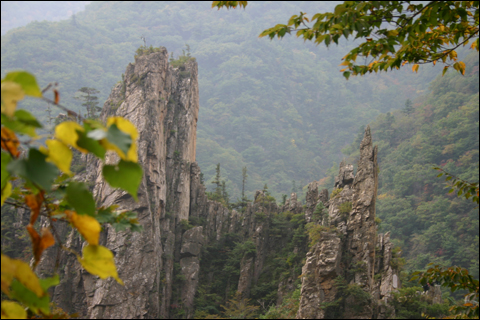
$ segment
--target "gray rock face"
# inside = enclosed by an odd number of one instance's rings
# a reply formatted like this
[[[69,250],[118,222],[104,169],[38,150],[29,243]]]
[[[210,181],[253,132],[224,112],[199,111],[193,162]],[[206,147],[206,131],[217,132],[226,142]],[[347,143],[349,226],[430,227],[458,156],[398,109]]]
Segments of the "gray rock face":
[[[344,163],[346,162],[342,161],[339,166],[339,173],[337,177],[335,177],[335,181],[334,186],[336,188],[342,188],[346,185],[347,185],[351,184],[354,180],[353,167],[354,166],[350,164],[346,164]]]
[[[101,176],[102,163],[90,160],[85,178],[95,182],[94,192],[97,202],[106,206],[117,204],[120,210],[129,210],[137,212],[140,223],[144,228],[143,233],[116,232],[109,227],[101,237],[101,243],[114,251],[119,276],[124,280],[125,286],[121,286],[111,279],[100,280],[86,273],[66,256],[62,257],[70,271],[55,290],[55,299],[61,307],[70,312],[77,312],[84,317],[97,318],[138,318],[167,317],[172,293],[174,257],[179,261],[186,279],[178,299],[184,300],[186,305],[192,306],[198,272],[198,262],[203,235],[201,226],[183,233],[178,222],[189,219],[191,164],[195,161],[196,129],[199,106],[197,64],[193,59],[176,69],[169,65],[167,51],[163,48],[158,52],[137,57],[135,63],[128,65],[125,75],[125,92],[120,84],[114,87],[102,113],[103,120],[112,115],[121,116],[131,121],[136,127],[140,135],[138,139],[138,159],[144,170],[144,176],[139,191],[139,201],[135,202],[126,192],[112,190]],[[82,245],[81,239],[69,237],[69,245],[80,252]],[[118,161],[113,154],[106,154],[106,164]],[[72,295],[75,301],[72,306]]]
[[[310,250],[307,254],[307,259],[302,271],[302,282],[300,306],[297,315],[298,320],[306,318],[312,319],[328,317],[328,308],[319,308],[319,306],[338,301],[339,295],[335,282],[339,279],[345,279],[349,285],[354,285],[367,293],[371,297],[366,301],[360,301],[354,296],[344,297],[344,305],[337,308],[335,312],[342,312],[341,316],[345,318],[369,318],[376,317],[381,318],[387,315],[386,310],[381,311],[380,307],[388,298],[394,288],[394,276],[398,278],[395,271],[390,265],[392,245],[389,240],[389,234],[377,236],[375,222],[375,204],[377,188],[377,149],[373,145],[369,126],[360,145],[360,157],[357,174],[353,176],[353,166],[341,163],[338,176],[335,180],[335,187],[343,190],[328,201],[329,225],[321,235],[320,240]],[[375,281],[375,273],[381,274],[380,281]],[[375,254],[376,250],[382,254],[376,259]]]
[[[322,303],[334,302],[337,293],[337,289],[334,285],[335,278],[343,273],[340,265],[342,256],[341,241],[335,231],[326,231],[322,233],[320,241],[311,248],[307,255],[306,262],[302,269],[302,284],[301,291],[300,306],[296,317],[299,319],[320,319],[325,318],[325,310],[320,308]]]
[[[213,274],[202,274],[202,252],[206,247],[221,242],[227,233],[236,233],[242,241],[251,240],[255,246],[255,252],[242,258],[238,284],[230,283],[225,289],[226,294],[234,285],[246,298],[263,273],[270,272],[265,261],[284,245],[284,239],[271,237],[269,218],[282,212],[303,213],[309,223],[317,207],[321,202],[329,214],[319,221],[323,228],[320,241],[309,250],[303,270],[301,297],[297,318],[324,318],[327,312],[319,307],[321,303],[333,302],[339,297],[334,279],[352,273],[351,282],[383,301],[389,297],[395,272],[390,266],[391,246],[387,235],[376,237],[374,220],[377,176],[376,149],[372,147],[370,132],[368,128],[361,146],[361,155],[357,175],[353,176],[353,166],[342,164],[334,186],[344,189],[330,200],[327,190],[318,191],[318,183],[314,182],[309,185],[305,209],[295,193],[280,208],[262,191],[256,192],[254,203],[248,203],[241,211],[229,210],[219,203],[208,199],[201,181],[201,172],[195,161],[196,127],[199,106],[197,65],[193,58],[177,69],[168,64],[168,51],[162,49],[158,52],[137,57],[135,63],[128,66],[125,75],[125,86],[117,84],[103,108],[102,119],[116,114],[131,121],[138,128],[138,159],[144,170],[137,203],[125,192],[113,190],[101,177],[102,163],[89,158],[84,180],[95,181],[94,192],[98,204],[107,206],[115,204],[122,210],[135,211],[144,230],[140,233],[118,232],[109,227],[101,233],[100,244],[112,249],[120,278],[125,282],[123,287],[112,279],[102,280],[85,272],[70,253],[61,252],[60,265],[65,266],[61,275],[61,283],[55,288],[54,301],[68,313],[77,312],[82,318],[148,318],[193,317],[194,299],[200,279],[213,278]],[[85,244],[79,235],[69,232],[65,225],[58,224],[55,230],[66,240],[65,245],[79,252]],[[278,304],[287,292],[294,290],[294,281],[300,275],[293,273],[279,280]],[[57,247],[47,249],[46,257],[38,269],[50,270],[55,263]],[[359,314],[352,314],[346,307],[344,313],[357,317],[383,316],[375,309],[364,307]],[[115,163],[118,159],[112,154],[107,154],[105,163]],[[296,246],[293,253],[306,252],[307,248]],[[381,280],[373,281],[374,270],[382,275]],[[382,259],[375,259],[375,248],[382,253]],[[187,221],[195,225],[192,229]]]

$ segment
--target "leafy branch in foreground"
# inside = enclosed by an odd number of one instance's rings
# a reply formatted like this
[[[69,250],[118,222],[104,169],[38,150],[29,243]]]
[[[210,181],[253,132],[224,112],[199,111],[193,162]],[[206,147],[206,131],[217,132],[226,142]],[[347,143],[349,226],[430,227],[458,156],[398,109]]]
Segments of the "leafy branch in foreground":
[[[449,287],[452,293],[458,290],[466,290],[469,292],[465,296],[466,299],[464,304],[452,306],[449,311],[455,313],[455,318],[474,318],[478,319],[479,315],[479,281],[473,278],[466,269],[454,266],[454,267],[445,268],[438,265],[434,265],[429,263],[430,268],[424,273],[418,272],[414,272],[411,281],[419,279],[420,283],[424,285],[428,283],[438,283],[445,287]]]
[[[60,283],[58,275],[45,279],[38,278],[34,271],[45,249],[57,243],[61,249],[75,254],[82,267],[90,273],[104,279],[112,276],[119,284],[124,284],[118,275],[112,252],[99,244],[99,236],[102,229],[101,223],[110,223],[118,230],[129,228],[133,231],[141,231],[135,212],[117,212],[115,206],[97,208],[94,198],[86,183],[77,181],[70,169],[73,157],[72,148],[86,154],[91,154],[104,161],[107,152],[115,152],[120,160],[116,163],[104,165],[102,173],[104,179],[111,187],[123,189],[137,200],[137,192],[143,173],[142,169],[137,162],[137,130],[131,122],[121,117],[109,117],[105,125],[98,121],[85,119],[59,104],[60,93],[53,87],[54,102],[42,96],[52,85],[40,91],[34,76],[25,71],[9,72],[1,82],[1,205],[9,205],[15,208],[29,208],[31,213],[29,223],[26,228],[31,239],[34,262],[32,268],[22,260],[13,259],[1,253],[1,291],[11,300],[1,300],[2,318],[23,318],[35,316],[47,316],[51,314],[48,289]],[[26,95],[48,101],[83,122],[83,125],[73,121],[62,122],[55,127],[54,133],[45,141],[45,145],[35,146],[39,139],[35,131],[43,126],[27,110],[17,110],[17,102],[23,99]],[[84,246],[81,254],[63,245],[54,227],[53,221],[63,221],[69,224],[81,234],[88,244]],[[38,232],[34,226],[40,216],[45,217],[49,225]],[[29,136],[30,140],[17,137],[23,135]],[[58,269],[58,255],[54,273]]]
[[[417,72],[420,64],[443,62],[445,64],[443,74],[451,67],[464,75],[466,65],[461,61],[457,61],[457,48],[471,42],[471,48],[479,51],[479,1],[431,1],[427,3],[413,3],[413,1],[346,1],[335,7],[334,12],[316,13],[309,19],[303,11],[298,15],[293,15],[286,24],[279,24],[262,32],[259,37],[281,38],[295,30],[297,37],[302,37],[306,41],[314,41],[317,45],[323,42],[327,47],[333,43],[337,44],[341,37],[365,38],[365,41],[353,49],[343,58],[344,62],[340,64],[344,77],[348,79],[350,75],[363,75],[367,73],[397,69],[408,63],[413,64],[412,70]],[[213,1],[212,7],[227,8],[246,7],[248,1]],[[361,57],[361,62],[357,64],[356,59]]]

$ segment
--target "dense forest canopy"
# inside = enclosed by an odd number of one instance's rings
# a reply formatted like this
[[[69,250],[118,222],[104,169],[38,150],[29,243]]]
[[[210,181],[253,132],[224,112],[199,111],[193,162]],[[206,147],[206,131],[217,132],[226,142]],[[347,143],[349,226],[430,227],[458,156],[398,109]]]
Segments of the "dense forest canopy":
[[[402,108],[407,98],[413,99],[427,88],[427,84],[442,68],[426,68],[417,75],[408,70],[345,81],[340,72],[339,60],[355,43],[342,42],[327,49],[290,38],[275,42],[257,38],[260,31],[297,11],[320,12],[333,9],[336,3],[325,2],[265,3],[252,3],[246,11],[211,10],[211,2],[162,2],[144,3],[122,2],[96,2],[89,5],[72,20],[56,22],[35,22],[2,35],[2,76],[8,70],[22,67],[38,75],[41,87],[52,81],[59,81],[63,103],[74,109],[81,107],[73,94],[81,87],[92,87],[100,91],[98,99],[104,101],[115,83],[120,80],[125,65],[130,62],[136,49],[144,43],[141,37],[145,37],[147,45],[164,46],[178,57],[187,44],[199,64],[200,98],[201,105],[198,127],[197,159],[211,188],[217,162],[222,164],[222,178],[233,201],[241,196],[242,168],[247,166],[249,177],[246,183],[246,195],[251,198],[255,189],[261,189],[266,182],[270,191],[278,200],[295,189],[300,192],[310,180],[323,178],[328,169],[341,160],[341,149],[350,143],[359,128],[381,113]],[[42,118],[46,106],[26,102],[26,106]]]
[[[67,19],[77,12],[84,10],[86,4],[90,3],[92,1],[6,1],[2,3],[1,12],[1,34],[3,35],[11,29],[23,26],[33,21],[55,21]]]
[[[448,73],[443,77],[439,77],[430,84],[430,93],[419,98],[410,112],[399,110],[379,116],[371,125],[379,147],[379,163],[380,167],[378,196],[377,215],[382,219],[381,230],[392,231],[392,236],[401,247],[407,260],[406,269],[411,270],[423,269],[428,262],[436,262],[443,265],[458,265],[469,269],[476,279],[479,275],[478,256],[478,244],[479,226],[478,205],[449,192],[450,188],[446,189],[444,180],[437,177],[438,171],[432,170],[433,165],[438,165],[446,171],[464,180],[478,183],[479,169],[479,132],[478,53],[472,52],[465,60],[467,68],[465,77],[454,73]],[[353,162],[358,155],[357,149],[358,139],[343,151]]]

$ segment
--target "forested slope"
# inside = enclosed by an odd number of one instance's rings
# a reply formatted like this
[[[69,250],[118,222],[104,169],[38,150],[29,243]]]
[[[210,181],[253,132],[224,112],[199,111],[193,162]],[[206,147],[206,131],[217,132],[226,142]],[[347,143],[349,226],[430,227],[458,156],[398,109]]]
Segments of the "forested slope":
[[[445,189],[445,179],[436,177],[439,172],[431,168],[437,166],[462,179],[472,182],[478,182],[479,166],[479,58],[477,53],[471,53],[465,60],[467,67],[465,76],[452,72],[437,78],[430,85],[430,93],[415,100],[412,110],[397,111],[381,115],[371,124],[372,134],[379,147],[378,159],[380,168],[377,210],[377,216],[382,219],[381,229],[386,231],[391,230],[394,241],[402,248],[407,270],[422,270],[428,263],[433,262],[447,266],[456,265],[467,268],[477,280],[479,275],[478,251],[479,235],[479,224],[478,205],[449,192],[450,188]],[[343,150],[352,160],[358,156],[355,147],[358,142]]]
[[[90,3],[92,1],[9,1],[2,2],[1,11],[1,34],[3,35],[11,29],[23,26],[32,21],[45,21],[56,21],[66,19],[77,12],[83,10],[86,4]]]
[[[95,2],[86,6],[86,10],[75,15],[75,19],[57,22],[33,22],[26,26],[12,30],[2,37],[2,74],[11,69],[25,69],[35,74],[43,87],[50,81],[58,81],[62,101],[66,106],[75,109],[81,104],[72,98],[77,89],[86,86],[100,90],[99,99],[102,104],[113,85],[120,80],[125,65],[132,60],[136,49],[143,45],[142,36],[146,37],[146,46],[164,46],[177,57],[188,44],[199,65],[200,109],[198,128],[197,158],[208,185],[215,173],[215,164],[221,163],[222,177],[233,200],[241,195],[242,167],[248,167],[247,194],[251,199],[254,190],[262,188],[266,182],[274,197],[290,193],[294,181],[299,191],[309,181],[322,178],[333,163],[341,159],[341,149],[350,143],[361,125],[366,124],[381,113],[401,108],[407,98],[413,98],[424,90],[429,82],[442,68],[423,68],[416,74],[406,70],[345,80],[339,71],[341,59],[353,44],[344,42],[329,49],[314,46],[292,36],[278,42],[256,37],[264,29],[286,19],[298,11],[313,13],[332,9],[336,3],[316,2],[286,2],[251,3],[247,10],[211,10],[211,2]],[[25,105],[46,122],[45,106],[28,101]]]

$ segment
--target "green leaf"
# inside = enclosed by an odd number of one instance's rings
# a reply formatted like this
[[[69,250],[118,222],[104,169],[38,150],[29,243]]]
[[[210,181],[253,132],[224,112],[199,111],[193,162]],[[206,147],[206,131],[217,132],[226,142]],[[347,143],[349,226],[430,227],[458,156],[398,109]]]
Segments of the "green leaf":
[[[350,76],[351,73],[347,71],[346,70],[343,74],[344,77],[348,80]]]
[[[50,301],[48,293],[41,297],[38,297],[35,293],[31,291],[27,288],[21,283],[15,279],[14,279],[11,286],[11,298],[15,299],[29,307],[33,312],[38,314],[40,310],[41,311],[46,314],[50,314],[50,307],[49,305]]]
[[[111,207],[105,208],[101,207],[98,211],[96,218],[99,223],[111,223],[115,221],[115,216],[113,212]]]
[[[18,71],[14,72],[9,72],[6,76],[1,82],[7,81],[11,81],[19,84],[25,93],[27,95],[35,97],[42,97],[42,94],[35,77],[31,74],[27,72],[23,71]]]
[[[68,186],[66,190],[66,199],[68,202],[75,210],[79,214],[86,214],[91,216],[95,216],[95,210],[96,208],[95,201],[86,184],[81,182],[71,182]]]
[[[33,148],[29,150],[29,154],[27,159],[20,159],[10,162],[6,169],[12,174],[20,176],[33,183],[45,190],[49,191],[54,180],[58,174],[60,172],[55,165],[46,161],[47,156],[38,150]]]
[[[104,159],[106,151],[104,147],[97,141],[105,137],[105,136],[99,139],[95,139],[90,135],[92,132],[101,131],[106,135],[105,131],[101,130],[95,130],[88,133],[83,132],[79,130],[76,130],[76,131],[78,135],[77,145],[82,148],[92,153],[96,156],[101,159]]]
[[[446,73],[449,67],[450,66],[445,66],[442,72],[442,76]]]
[[[113,123],[109,128],[107,132],[107,140],[111,143],[117,146],[120,150],[124,152],[124,154],[127,154],[129,150],[132,143],[132,139],[131,139],[130,135],[127,134],[119,130],[117,126]]]
[[[106,181],[114,188],[120,188],[126,191],[132,195],[136,201],[138,200],[137,195],[137,191],[141,181],[143,173],[142,168],[137,163],[121,160],[118,165],[105,165],[103,168],[103,175]]]
[[[57,274],[52,277],[43,279],[39,279],[40,285],[45,292],[51,287],[54,286],[58,285],[60,281],[59,277]]]
[[[42,128],[42,125],[38,122],[36,118],[27,111],[22,109],[15,111],[14,117],[10,118],[3,114],[2,113],[1,120],[3,125],[13,131],[29,135],[31,137],[36,137],[35,128]]]
[[[9,154],[3,151],[1,151],[1,189],[3,190],[7,182],[9,177],[9,172],[8,174],[7,167],[8,165],[11,160],[11,158]]]
[[[26,125],[36,128],[41,128],[43,127],[33,115],[29,112],[25,110],[21,109],[20,109],[16,111],[14,116],[17,120],[18,121]]]

